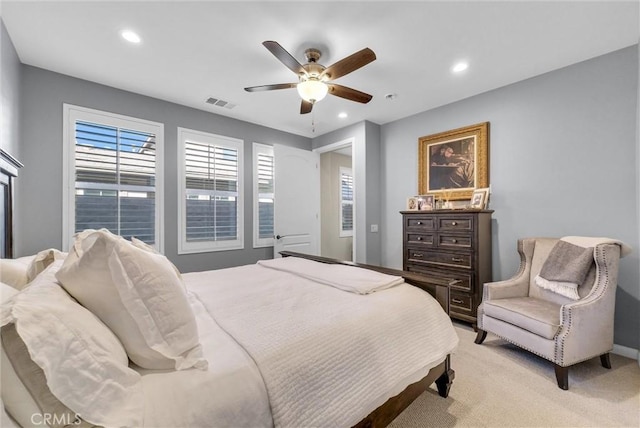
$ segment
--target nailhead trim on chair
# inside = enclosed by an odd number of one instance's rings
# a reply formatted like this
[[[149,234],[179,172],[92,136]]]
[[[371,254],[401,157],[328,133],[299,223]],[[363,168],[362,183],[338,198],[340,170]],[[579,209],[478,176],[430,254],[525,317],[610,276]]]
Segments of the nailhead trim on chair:
[[[544,355],[517,342],[510,339],[504,337],[492,332],[495,335],[500,338],[517,346],[527,351],[537,355],[541,357],[546,360],[554,362],[549,358],[550,357]]]
[[[594,281],[594,287],[589,294],[589,296],[596,295],[596,299],[601,297],[609,284],[608,266],[605,252],[599,244],[594,249],[596,264],[596,273]],[[560,330],[555,338],[556,344],[553,362],[565,368],[564,361],[564,357],[565,339],[570,333],[573,322],[571,307],[568,308],[563,305],[562,310],[567,319],[566,325],[567,327],[563,335],[560,338]],[[598,354],[573,362],[571,365],[587,360],[599,355]],[[600,271],[604,269],[604,274]]]
[[[565,340],[571,330],[573,323],[572,313],[571,308],[566,308],[563,305],[562,309],[567,319],[565,332],[560,336],[560,329],[554,339],[556,343],[554,354],[554,361],[548,357],[515,341],[492,332],[496,336],[525,350],[539,356],[560,366],[565,367],[564,362],[564,352]],[[609,272],[606,253],[600,245],[595,247],[594,252],[596,263],[596,273],[594,281],[594,286],[588,296],[595,295],[595,299],[599,298],[605,291],[609,284]],[[523,249],[520,243],[517,248],[521,256],[521,262],[518,276],[524,268],[525,259],[524,258],[524,252],[519,250]],[[602,354],[596,354],[571,363],[571,366],[598,356]]]

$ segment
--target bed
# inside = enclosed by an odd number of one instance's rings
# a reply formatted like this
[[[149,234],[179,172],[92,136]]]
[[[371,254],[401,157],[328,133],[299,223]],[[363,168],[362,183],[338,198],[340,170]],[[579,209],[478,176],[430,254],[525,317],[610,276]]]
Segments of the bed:
[[[2,398],[9,413],[23,426],[33,424],[33,414],[49,414],[19,373],[15,355],[8,356],[12,334],[24,343],[32,360],[31,370],[42,369],[49,393],[48,400],[59,400],[70,416],[58,422],[91,425],[160,427],[199,426],[267,427],[312,426],[386,426],[434,381],[440,396],[447,397],[454,375],[449,356],[459,342],[446,312],[447,289],[425,283],[423,278],[400,271],[287,252],[284,257],[235,268],[180,274],[166,259],[141,243],[136,246],[105,231],[101,236],[135,256],[159,264],[135,277],[118,277],[118,282],[138,283],[169,278],[177,284],[162,297],[184,295],[190,318],[180,318],[184,308],[159,318],[198,328],[195,340],[182,347],[170,367],[156,366],[129,350],[139,344],[140,338],[130,343],[100,306],[111,297],[95,299],[96,291],[82,295],[88,284],[101,281],[73,269],[80,262],[61,252],[39,254],[39,270],[26,288],[3,305]],[[102,343],[104,352],[116,347],[114,340],[124,344],[126,368],[119,353],[109,362],[113,376],[100,393],[82,392],[81,375],[87,371],[93,377],[106,376],[93,360],[85,371],[71,365],[73,358],[58,355],[78,347],[73,338],[88,333],[75,331],[66,339],[48,340],[52,333],[39,332],[40,325],[56,323],[55,316],[64,317],[78,310],[77,330],[96,321],[96,330],[105,325],[105,336],[88,340]],[[51,342],[53,361],[37,359],[41,342]],[[93,259],[113,272],[113,267],[101,256]],[[153,304],[157,296],[143,296],[147,289],[135,291]],[[81,288],[75,288],[73,280],[80,278]],[[91,276],[101,269],[91,265]],[[88,258],[88,251],[75,258]]]

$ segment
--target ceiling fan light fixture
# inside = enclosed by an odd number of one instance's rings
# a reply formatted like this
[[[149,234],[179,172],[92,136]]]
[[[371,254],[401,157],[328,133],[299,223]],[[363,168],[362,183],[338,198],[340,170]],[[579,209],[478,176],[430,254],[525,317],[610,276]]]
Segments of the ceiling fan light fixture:
[[[309,78],[301,81],[297,86],[297,90],[299,94],[302,99],[308,102],[313,103],[320,101],[325,98],[328,92],[329,88],[324,82],[313,77]]]

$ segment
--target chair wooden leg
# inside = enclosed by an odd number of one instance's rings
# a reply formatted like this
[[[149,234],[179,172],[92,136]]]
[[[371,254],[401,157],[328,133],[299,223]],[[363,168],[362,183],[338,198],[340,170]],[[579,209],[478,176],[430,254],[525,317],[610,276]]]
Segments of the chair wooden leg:
[[[603,367],[609,369],[611,369],[610,355],[609,353],[605,353],[600,356],[600,360]]]
[[[568,390],[568,375],[569,367],[563,367],[556,364],[554,364],[555,368],[555,373],[557,381],[558,387],[564,390]]]
[[[487,332],[482,330],[478,328],[477,330],[477,334],[476,338],[474,342],[477,344],[482,344],[486,337],[487,336]]]

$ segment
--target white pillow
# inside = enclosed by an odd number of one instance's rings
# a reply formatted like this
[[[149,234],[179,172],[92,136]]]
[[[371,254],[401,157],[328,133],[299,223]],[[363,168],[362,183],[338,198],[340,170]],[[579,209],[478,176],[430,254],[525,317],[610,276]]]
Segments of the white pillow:
[[[75,255],[70,254],[56,276],[66,290],[84,306],[96,315],[118,336],[132,361],[141,367],[151,369],[187,369],[193,367],[205,370],[208,363],[203,357],[195,319],[182,284],[172,266],[164,256],[137,248],[123,238],[112,234],[105,229],[78,236],[74,245]]]
[[[18,290],[11,286],[2,282],[0,282],[0,304],[1,304],[13,297],[15,295],[19,293],[19,290]]]
[[[144,410],[140,375],[128,367],[128,359],[122,345],[111,331],[94,315],[74,301],[55,281],[55,273],[63,261],[57,261],[40,274],[28,287],[0,308],[1,325],[15,323],[18,334],[27,347],[32,360],[43,370],[49,388],[55,397],[87,421],[101,426],[142,426]]]
[[[148,244],[141,240],[131,236],[131,242],[134,247],[156,254],[162,254],[152,246]],[[182,280],[181,273],[177,267],[167,259],[167,262],[171,264],[172,267],[176,273],[178,277]],[[162,256],[165,257],[167,256]]]
[[[34,256],[29,265],[27,271],[27,278],[28,282],[32,281],[43,271],[56,260],[61,260],[65,258],[67,254],[60,251],[56,249],[50,248],[39,252]]]
[[[27,273],[30,266],[35,256],[27,256],[15,259],[0,259],[0,281],[16,289],[21,290],[29,281]]]

